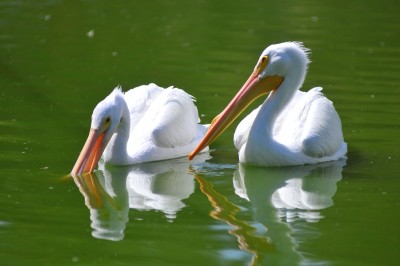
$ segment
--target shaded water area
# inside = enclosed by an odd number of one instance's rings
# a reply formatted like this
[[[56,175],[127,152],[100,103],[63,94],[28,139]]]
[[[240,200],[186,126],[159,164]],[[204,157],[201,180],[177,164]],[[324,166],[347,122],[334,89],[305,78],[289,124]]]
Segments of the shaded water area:
[[[371,1],[86,1],[40,1],[0,1],[0,260],[2,265],[312,265],[393,265],[399,260],[400,232],[398,225],[400,209],[399,175],[400,131],[400,4],[393,0]],[[93,107],[119,84],[124,90],[153,82],[164,87],[174,85],[195,96],[203,124],[208,123],[223,109],[251,72],[261,51],[271,43],[300,40],[312,51],[310,68],[302,90],[322,86],[327,97],[333,101],[342,121],[344,134],[349,150],[347,160],[316,165],[295,167],[261,168],[240,165],[232,141],[235,123],[211,147],[211,151],[190,163],[184,158],[168,161],[101,169],[90,175],[73,179],[68,175],[87,136]]]

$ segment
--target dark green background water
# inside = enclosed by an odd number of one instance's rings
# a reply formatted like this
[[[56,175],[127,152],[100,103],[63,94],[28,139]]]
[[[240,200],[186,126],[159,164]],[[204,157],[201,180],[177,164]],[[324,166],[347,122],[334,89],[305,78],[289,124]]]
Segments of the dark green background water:
[[[244,265],[252,263],[256,265],[394,265],[399,261],[400,239],[399,221],[400,201],[399,182],[400,124],[400,3],[394,0],[368,1],[297,1],[0,1],[0,260],[2,265]],[[173,85],[185,90],[196,97],[202,121],[208,123],[220,112],[249,75],[260,53],[267,45],[288,40],[302,41],[312,52],[312,62],[303,90],[321,85],[341,116],[345,138],[349,148],[348,161],[314,167],[301,167],[276,169],[244,167],[237,165],[237,154],[232,143],[234,126],[212,145],[211,160],[200,159],[191,166],[184,160],[142,165],[102,172],[81,181],[65,177],[71,169],[87,135],[92,110],[117,84],[126,89],[153,82],[165,87]],[[278,200],[290,194],[295,205],[287,206]]]

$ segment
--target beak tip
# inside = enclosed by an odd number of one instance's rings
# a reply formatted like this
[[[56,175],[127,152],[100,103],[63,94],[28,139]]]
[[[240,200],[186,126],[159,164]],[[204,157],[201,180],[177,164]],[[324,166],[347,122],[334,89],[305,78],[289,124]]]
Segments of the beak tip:
[[[77,171],[71,171],[70,175],[73,177],[75,177],[81,174]]]

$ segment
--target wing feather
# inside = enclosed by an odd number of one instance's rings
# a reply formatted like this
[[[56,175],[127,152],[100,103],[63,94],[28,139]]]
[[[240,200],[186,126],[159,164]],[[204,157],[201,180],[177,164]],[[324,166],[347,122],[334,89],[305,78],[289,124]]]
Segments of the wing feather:
[[[179,89],[170,87],[164,90],[151,105],[146,114],[145,119],[151,121],[150,128],[152,140],[156,146],[169,148],[173,148],[190,144],[195,138],[197,133],[199,118],[197,109],[193,102],[194,100],[192,96]]]
[[[315,89],[309,91],[305,96],[305,109],[302,115],[304,123],[302,132],[301,133],[301,139],[302,149],[304,153],[310,156],[319,158],[332,155],[339,149],[343,142],[343,138],[340,118],[339,117],[331,101],[326,98],[322,93],[320,89],[315,88]]]
[[[137,87],[130,90],[125,93],[125,99],[127,103],[130,115],[131,129],[132,130],[134,129],[152,104],[155,99],[162,93],[164,89],[153,83],[147,85],[142,85]]]

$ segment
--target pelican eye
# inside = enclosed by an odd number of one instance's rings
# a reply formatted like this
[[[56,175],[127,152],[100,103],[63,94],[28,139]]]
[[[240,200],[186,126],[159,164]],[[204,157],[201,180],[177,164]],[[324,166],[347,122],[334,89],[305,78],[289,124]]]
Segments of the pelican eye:
[[[267,67],[268,63],[268,59],[269,59],[268,55],[266,55],[262,57],[259,63],[256,67],[255,71],[256,75],[257,75],[261,74],[262,70],[263,72],[266,67]]]
[[[105,123],[108,123],[106,124],[110,123],[111,119],[110,117],[107,117],[105,121]]]

